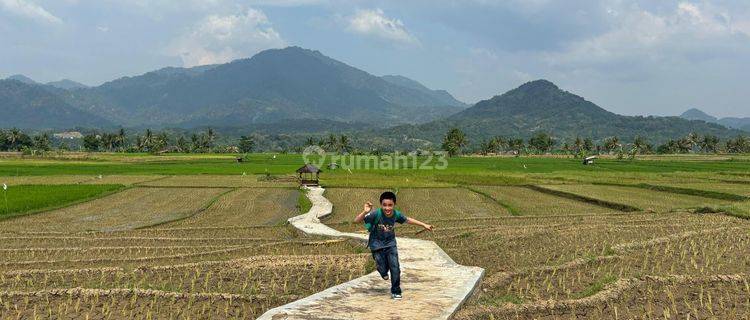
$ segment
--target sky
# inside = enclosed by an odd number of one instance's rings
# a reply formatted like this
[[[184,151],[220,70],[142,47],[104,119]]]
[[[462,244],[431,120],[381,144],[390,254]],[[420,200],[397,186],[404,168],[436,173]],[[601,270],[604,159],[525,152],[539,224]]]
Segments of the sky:
[[[124,76],[133,76],[168,66],[190,66],[218,63],[249,57],[262,50],[294,45],[312,49],[376,75],[397,74],[412,78],[434,89],[444,89],[468,104],[493,97],[533,79],[546,79],[613,112],[629,115],[677,115],[694,106],[716,116],[750,116],[750,0],[735,1],[521,0],[413,0],[407,1],[303,0],[0,0],[0,78],[21,73],[43,83],[68,78],[92,86]]]

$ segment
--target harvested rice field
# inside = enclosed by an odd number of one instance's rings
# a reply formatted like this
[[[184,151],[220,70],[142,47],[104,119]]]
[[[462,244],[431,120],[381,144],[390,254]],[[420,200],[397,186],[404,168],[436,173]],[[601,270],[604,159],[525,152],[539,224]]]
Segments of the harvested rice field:
[[[321,175],[326,197],[333,205],[333,213],[322,222],[341,231],[365,232],[362,225],[351,222],[367,200],[376,204],[381,191],[392,190],[398,193],[397,207],[407,215],[435,225],[433,233],[411,225],[396,226],[398,236],[434,241],[458,265],[483,267],[485,274],[452,319],[746,319],[750,317],[750,207],[747,168],[740,162],[691,156],[689,160],[619,161],[602,159],[597,165],[584,167],[563,158],[527,158],[459,157],[444,171],[328,171]],[[119,155],[109,155],[96,163],[113,174],[90,174],[91,163],[78,169],[70,160],[20,167],[0,161],[0,172],[40,173],[33,176],[0,176],[12,188],[24,185],[58,195],[68,186],[113,189],[52,207],[43,206],[27,215],[0,220],[0,319],[255,319],[272,308],[287,304],[373,272],[373,258],[364,244],[351,240],[306,235],[285,222],[310,207],[292,178],[299,155],[256,155],[252,163],[238,164],[230,157],[164,157],[141,155],[118,162]],[[366,292],[388,303],[386,291]],[[406,272],[402,277],[403,284],[416,281]],[[419,294],[406,291],[403,304]],[[131,173],[117,165],[134,165]],[[673,187],[650,190],[647,185]],[[43,203],[44,196],[26,201]],[[226,166],[217,168],[217,162],[227,160]],[[47,174],[66,169],[66,174]]]
[[[543,193],[526,187],[508,186],[477,186],[473,188],[479,192],[485,193],[494,199],[505,204],[517,215],[567,215],[582,214],[605,213],[616,211],[610,208],[590,204],[583,202]]]
[[[404,215],[425,221],[432,221],[437,222],[443,220],[470,218],[488,218],[506,216],[511,215],[507,209],[493,200],[483,195],[464,188],[410,188],[397,190],[397,208],[402,211]],[[384,190],[359,188],[331,188],[326,190],[325,196],[333,203],[333,211],[330,217],[326,217],[323,221],[327,224],[341,230],[364,230],[361,224],[356,224],[352,222],[356,214],[360,212],[365,201],[371,201],[374,205],[378,203],[380,193]],[[411,229],[414,227],[403,225],[404,229]]]
[[[68,232],[93,231],[110,231],[132,229],[159,224],[187,217],[195,214],[209,204],[210,200],[228,190],[219,188],[131,188],[106,197],[49,212],[20,217],[16,219],[0,221],[0,230],[7,231],[28,231],[29,224],[35,226],[33,231],[43,232],[47,231]]]
[[[300,195],[299,190],[288,188],[241,188],[230,192],[218,199],[215,203],[205,210],[194,216],[174,222],[168,226],[181,227],[240,227],[256,225],[275,225],[284,224],[288,218],[298,215],[297,200]]]
[[[697,196],[665,192],[632,187],[600,185],[544,185],[543,188],[565,192],[581,196],[632,206],[644,210],[659,212],[667,212],[676,210],[728,204],[728,201]]]
[[[169,176],[150,180],[142,183],[142,185],[147,186],[180,187],[296,187],[296,180],[292,177],[282,177],[277,180],[264,180],[264,176],[260,175],[250,175],[191,175]]]

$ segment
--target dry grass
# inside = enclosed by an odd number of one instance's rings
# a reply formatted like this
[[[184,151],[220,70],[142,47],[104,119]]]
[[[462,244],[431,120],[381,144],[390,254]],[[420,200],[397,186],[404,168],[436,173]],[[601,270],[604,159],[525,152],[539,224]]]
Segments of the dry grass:
[[[566,192],[597,199],[634,206],[646,210],[651,210],[657,212],[666,212],[683,209],[708,206],[723,205],[730,203],[729,201],[707,198],[696,196],[677,194],[631,187],[594,185],[543,185],[544,188]]]
[[[510,186],[492,187],[476,186],[475,188],[480,191],[486,193],[495,199],[510,206],[519,214],[524,215],[558,215],[573,214],[602,213],[613,212],[612,209],[602,207],[582,202],[546,194],[527,188]]]
[[[109,196],[73,206],[34,215],[21,217],[0,222],[0,228],[5,231],[48,231],[71,232],[94,230],[106,231],[131,229],[161,223],[186,217],[196,213],[213,198],[226,190],[215,188],[210,189],[194,188],[133,188]]]
[[[297,182],[291,176],[278,181],[264,181],[261,175],[249,175],[190,175],[170,176],[163,179],[145,182],[143,185],[148,186],[183,187],[293,187],[297,186]]]
[[[439,222],[442,220],[472,218],[509,216],[508,210],[496,202],[482,195],[463,188],[412,188],[397,190],[397,207],[408,217],[413,217],[422,221],[435,224],[437,228],[448,227]],[[362,224],[355,224],[351,222],[357,213],[361,211],[364,203],[369,200],[377,207],[380,193],[386,190],[357,188],[328,188],[325,195],[333,204],[333,212],[330,217],[325,218],[323,222],[341,230],[363,230]],[[419,230],[411,226],[404,226],[404,230]]]
[[[175,222],[168,225],[176,227],[224,227],[262,225],[274,225],[286,222],[288,218],[300,214],[296,206],[299,191],[292,189],[270,188],[242,188],[231,192],[221,197],[208,209],[193,217]]]

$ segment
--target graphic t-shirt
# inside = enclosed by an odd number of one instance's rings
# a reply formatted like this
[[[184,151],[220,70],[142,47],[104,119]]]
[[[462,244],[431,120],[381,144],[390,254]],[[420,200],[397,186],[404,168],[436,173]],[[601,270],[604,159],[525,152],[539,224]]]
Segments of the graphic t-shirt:
[[[368,213],[364,218],[364,222],[373,226],[372,230],[370,231],[368,244],[371,250],[378,250],[384,248],[396,246],[396,242],[394,226],[396,222],[402,224],[406,222],[407,218],[402,214],[398,215],[398,220],[395,211],[391,217],[386,216],[385,212],[381,212],[379,221],[375,221],[378,216],[377,211],[380,209],[375,209]]]

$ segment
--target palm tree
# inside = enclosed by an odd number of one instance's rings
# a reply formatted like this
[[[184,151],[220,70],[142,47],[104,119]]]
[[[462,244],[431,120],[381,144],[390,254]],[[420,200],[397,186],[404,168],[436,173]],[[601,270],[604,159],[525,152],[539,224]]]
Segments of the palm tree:
[[[125,132],[123,128],[120,128],[117,134],[116,135],[116,144],[119,149],[121,152],[124,151],[125,141],[126,143],[126,137]]]
[[[152,147],[154,143],[154,137],[153,133],[150,129],[146,129],[146,130],[140,144],[139,148],[144,151],[151,151]]]
[[[305,144],[307,146],[312,146],[317,144],[314,137],[308,137]]]
[[[332,132],[328,137],[328,138],[326,142],[326,148],[328,148],[330,150],[337,150],[338,144],[338,140],[334,134]]]
[[[207,141],[208,151],[211,152],[212,152],[212,150],[213,144],[216,138],[216,134],[212,128],[210,127],[208,128],[207,129]]]
[[[8,133],[6,139],[8,140],[10,147],[11,150],[15,150],[17,149],[17,145],[18,143],[22,138],[23,133],[18,129],[16,128],[12,128]]]
[[[339,139],[339,144],[340,152],[343,153],[348,153],[350,148],[350,143],[349,138],[345,135],[342,134]]]
[[[453,156],[459,154],[462,148],[468,144],[468,141],[465,135],[460,129],[456,128],[452,128],[448,132],[444,138],[442,146],[449,156]]]

